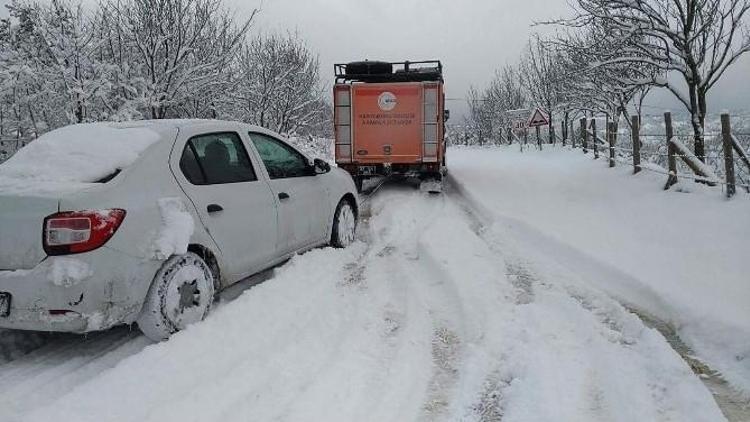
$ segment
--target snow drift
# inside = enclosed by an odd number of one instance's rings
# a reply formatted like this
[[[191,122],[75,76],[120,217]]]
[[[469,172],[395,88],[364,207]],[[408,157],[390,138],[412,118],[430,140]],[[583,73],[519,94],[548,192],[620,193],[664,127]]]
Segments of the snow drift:
[[[84,188],[132,164],[144,150],[160,138],[158,133],[146,127],[137,127],[114,123],[91,123],[67,126],[47,133],[20,150],[8,160],[0,165],[0,194],[46,194],[64,191],[73,191]]]

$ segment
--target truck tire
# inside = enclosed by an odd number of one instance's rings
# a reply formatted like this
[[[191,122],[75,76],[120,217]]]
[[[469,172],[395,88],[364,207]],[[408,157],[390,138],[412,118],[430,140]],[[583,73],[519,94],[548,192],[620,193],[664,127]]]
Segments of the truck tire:
[[[214,297],[214,276],[209,266],[198,255],[188,251],[186,254],[173,256],[167,260],[157,272],[152,283],[137,321],[139,329],[150,339],[157,342],[166,340],[174,333],[184,329],[189,325],[203,320],[210,310]]]
[[[361,61],[357,62],[351,62],[346,65],[346,75],[370,75],[389,74],[393,73],[393,66],[391,63],[379,61]]]

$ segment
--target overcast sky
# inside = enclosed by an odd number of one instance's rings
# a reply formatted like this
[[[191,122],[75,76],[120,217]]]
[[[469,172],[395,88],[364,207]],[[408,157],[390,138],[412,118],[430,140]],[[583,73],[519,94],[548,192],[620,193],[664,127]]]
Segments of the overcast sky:
[[[332,80],[333,63],[364,59],[401,61],[406,60],[439,59],[444,63],[448,97],[463,98],[470,85],[484,86],[492,77],[495,70],[506,64],[516,63],[531,33],[541,28],[531,28],[534,21],[567,15],[569,8],[566,0],[284,0],[225,0],[228,7],[237,11],[238,17],[248,16],[253,8],[260,7],[262,12],[256,18],[254,31],[297,31],[320,56],[322,77]],[[711,97],[711,109],[750,109],[750,56],[746,56],[725,77]],[[653,112],[668,108],[681,111],[681,107],[673,102],[668,93],[656,93],[647,102],[656,107]],[[448,104],[454,108],[461,109],[463,104]],[[84,0],[93,5],[95,0]],[[1,5],[9,0],[0,0]]]
[[[364,59],[413,60],[438,58],[443,61],[445,68],[446,89],[450,97],[463,98],[471,85],[484,86],[492,77],[495,70],[506,64],[515,64],[531,34],[535,31],[552,30],[533,26],[533,22],[567,15],[570,11],[567,0],[367,0],[265,0],[261,3],[253,3],[240,0],[229,0],[233,7],[246,13],[259,4],[262,10],[256,22],[256,31],[295,29],[308,40],[310,46],[319,52],[323,75],[332,75],[333,63]],[[723,109],[750,109],[750,55],[744,57],[716,88],[711,98],[713,111]],[[683,106],[677,105],[667,91],[651,95],[647,102],[653,106],[652,112],[660,113],[667,108],[681,111]],[[455,103],[447,105],[454,108],[464,108]]]

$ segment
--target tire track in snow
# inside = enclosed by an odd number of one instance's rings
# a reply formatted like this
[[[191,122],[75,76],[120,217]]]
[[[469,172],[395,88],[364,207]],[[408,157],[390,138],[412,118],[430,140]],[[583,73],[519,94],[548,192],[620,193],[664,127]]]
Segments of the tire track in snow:
[[[445,200],[441,197],[432,197],[411,190],[393,189],[383,193],[384,197],[377,199],[375,203],[399,201],[400,207],[388,210],[391,215],[387,222],[381,222],[371,231],[376,243],[384,244],[377,256],[383,259],[379,266],[397,271],[402,282],[408,284],[410,296],[419,304],[410,309],[412,319],[418,313],[422,322],[418,325],[421,338],[429,339],[429,376],[422,388],[426,394],[421,407],[422,414],[418,419],[433,421],[445,418],[456,379],[457,365],[461,349],[460,324],[460,307],[451,301],[450,285],[428,263],[429,257],[421,242],[422,233],[435,229],[432,222],[442,211]]]
[[[741,422],[750,421],[750,402],[732,389],[719,373],[711,369],[704,363],[695,358],[695,354],[679,337],[676,331],[670,324],[644,312],[631,305],[618,303],[615,307],[609,306],[608,310],[615,313],[622,319],[635,315],[643,325],[658,330],[670,346],[685,362],[699,378],[711,393],[724,416],[731,422]],[[487,238],[487,217],[490,213],[474,200],[468,196],[461,185],[451,178],[448,184],[453,194],[463,199],[461,207],[467,214],[477,235],[488,241],[490,248],[498,254],[503,255],[494,241]],[[621,327],[617,327],[617,320],[610,317],[606,313],[594,306],[583,296],[570,290],[570,295],[580,303],[582,307],[597,315],[601,322],[615,332],[622,334]],[[524,280],[524,273],[532,264],[519,258],[507,257],[511,281],[520,274],[520,279]],[[626,344],[635,340],[626,336],[619,339]],[[516,264],[523,261],[521,265]]]
[[[664,369],[648,360],[649,349],[664,347],[663,339],[654,339],[640,320],[615,301],[603,294],[583,286],[580,281],[564,277],[552,280],[547,266],[541,278],[533,263],[541,257],[534,257],[530,260],[523,258],[524,254],[515,249],[517,245],[504,242],[501,234],[487,226],[472,207],[473,202],[464,196],[462,190],[451,184],[448,191],[462,200],[458,205],[467,215],[474,231],[498,257],[506,261],[508,281],[519,291],[514,304],[520,306],[533,304],[532,309],[539,305],[545,306],[548,311],[557,306],[568,318],[576,314],[581,321],[591,320],[596,328],[598,336],[585,341],[595,340],[596,347],[593,352],[589,348],[576,351],[576,347],[565,346],[557,338],[557,334],[569,330],[576,331],[579,327],[566,325],[565,321],[556,321],[552,324],[540,320],[537,327],[540,333],[547,332],[550,339],[540,339],[561,351],[558,358],[576,360],[582,355],[588,356],[583,365],[579,364],[586,374],[577,380],[583,401],[579,403],[588,413],[586,420],[626,420],[610,391],[601,387],[611,382],[601,376],[601,368],[606,368],[609,359],[604,351],[613,348],[601,342],[601,338],[620,350],[618,354],[630,357],[626,364],[638,364],[642,382],[654,406],[650,419],[657,420],[715,420],[716,416],[706,418],[711,412],[704,412],[704,417],[673,406],[674,402],[683,400],[675,392],[675,385],[663,384],[659,376],[651,375]],[[483,395],[480,403],[489,403],[495,406],[478,405],[479,415],[478,420],[500,420],[506,413],[507,405],[514,405],[504,395],[504,390],[513,390],[513,379],[499,389],[487,388],[494,393]],[[663,355],[659,357],[664,368],[675,367],[674,362]],[[696,389],[694,381],[691,386],[694,394]],[[534,287],[542,287],[536,295]],[[557,326],[552,331],[548,325]],[[576,336],[590,335],[582,332]],[[647,342],[639,345],[639,339]],[[565,418],[558,414],[556,418]],[[535,253],[531,250],[525,253]]]
[[[673,326],[643,311],[628,307],[629,311],[638,316],[648,327],[656,329],[661,333],[671,346],[688,364],[695,374],[699,377],[714,396],[725,417],[731,422],[745,422],[750,421],[750,402],[737,392],[722,378],[720,373],[712,369],[695,357],[695,353],[682,341]]]
[[[450,197],[432,198],[407,189],[385,189],[381,197],[375,199],[371,228],[360,231],[370,238],[361,255],[345,251],[315,251],[286,265],[267,286],[222,307],[203,324],[145,353],[139,353],[108,374],[84,381],[91,384],[57,401],[49,399],[46,416],[79,414],[82,420],[104,420],[103,415],[116,414],[127,420],[175,420],[176,413],[206,420],[419,420],[514,421],[526,415],[541,420],[634,420],[625,397],[616,397],[625,407],[613,407],[613,395],[622,389],[649,406],[661,396],[662,403],[685,404],[670,396],[672,376],[662,381],[643,374],[642,368],[656,370],[669,361],[657,353],[653,367],[626,350],[660,345],[653,337],[630,344],[617,341],[630,327],[587,292],[571,289],[524,259],[511,257],[504,245],[491,243],[487,232],[462,213]],[[125,404],[86,402],[92,392],[107,386],[114,381],[125,403],[138,402],[135,408]],[[639,420],[692,420],[663,406],[659,415]],[[630,376],[621,369],[635,364],[639,382],[620,384],[616,377]],[[222,359],[199,360],[212,349],[207,343],[222,344]],[[142,385],[124,378],[140,375],[149,367],[149,383]],[[201,385],[200,391],[185,390],[171,380],[178,376],[182,383]],[[626,388],[631,386],[650,388],[650,397]],[[271,334],[257,326],[264,323],[273,327]],[[263,301],[273,301],[280,307],[263,307]],[[118,356],[117,349],[103,356]],[[50,366],[42,362],[43,373]]]
[[[113,367],[123,359],[139,352],[151,342],[128,327],[118,327],[99,333],[94,333],[87,336],[64,334],[45,335],[46,344],[23,356],[0,366],[0,421],[23,421],[22,414],[37,407],[40,401],[52,400],[63,395],[75,386],[97,377],[101,372]]]

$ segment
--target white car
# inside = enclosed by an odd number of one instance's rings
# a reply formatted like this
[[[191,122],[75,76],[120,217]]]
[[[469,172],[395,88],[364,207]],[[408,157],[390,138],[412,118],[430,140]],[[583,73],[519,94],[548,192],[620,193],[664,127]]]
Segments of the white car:
[[[2,328],[83,333],[135,322],[150,339],[161,340],[206,316],[217,291],[282,262],[302,251],[328,244],[342,248],[354,242],[358,209],[356,188],[349,174],[320,160],[312,160],[268,130],[240,123],[208,120],[170,120],[72,125],[43,135],[0,166],[0,324]]]

